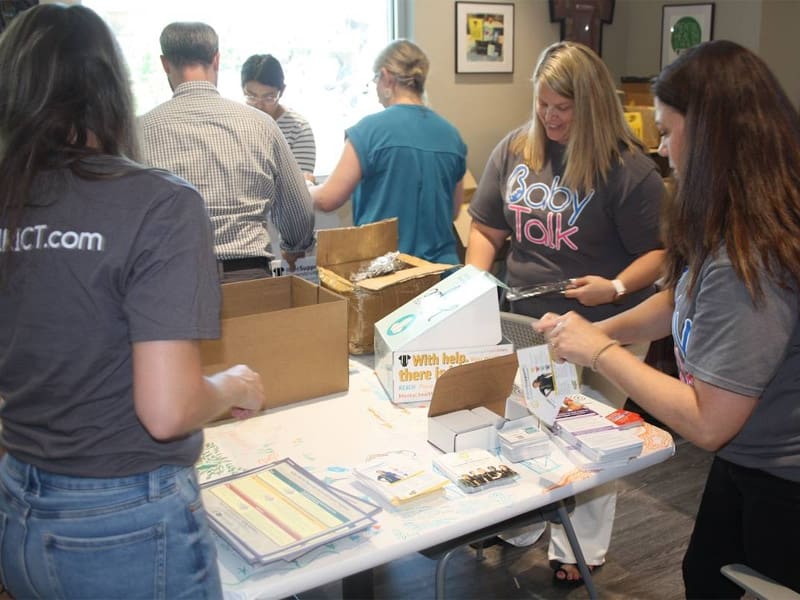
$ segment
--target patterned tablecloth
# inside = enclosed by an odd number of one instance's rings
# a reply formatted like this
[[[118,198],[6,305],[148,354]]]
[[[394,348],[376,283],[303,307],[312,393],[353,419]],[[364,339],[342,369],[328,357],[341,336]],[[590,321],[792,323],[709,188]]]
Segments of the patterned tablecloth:
[[[252,568],[218,537],[219,560],[226,598],[268,598],[285,597],[413,553],[640,470],[669,458],[675,452],[671,435],[647,423],[637,430],[645,445],[640,457],[622,466],[600,471],[583,471],[557,448],[547,457],[515,463],[521,475],[519,482],[473,494],[464,494],[454,485],[447,486],[445,494],[420,499],[398,508],[384,503],[371,530],[330,543],[288,563],[283,561]],[[197,465],[201,483],[288,457],[327,483],[379,504],[351,477],[351,468],[372,458],[392,453],[403,453],[427,461],[438,451],[427,442],[427,404],[395,405],[390,402],[373,371],[359,361],[350,360],[350,391],[271,410],[250,420],[215,425],[205,430],[205,446]]]

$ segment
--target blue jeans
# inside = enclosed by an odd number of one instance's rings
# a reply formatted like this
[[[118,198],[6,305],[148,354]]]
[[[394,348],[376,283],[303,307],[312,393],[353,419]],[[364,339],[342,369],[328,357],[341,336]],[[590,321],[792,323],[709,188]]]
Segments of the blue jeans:
[[[163,466],[149,473],[117,478],[86,478],[52,474],[22,462],[7,454],[0,461],[0,578],[15,599],[34,598],[172,599],[221,598],[222,594],[214,543],[210,535],[194,469],[189,467]]]

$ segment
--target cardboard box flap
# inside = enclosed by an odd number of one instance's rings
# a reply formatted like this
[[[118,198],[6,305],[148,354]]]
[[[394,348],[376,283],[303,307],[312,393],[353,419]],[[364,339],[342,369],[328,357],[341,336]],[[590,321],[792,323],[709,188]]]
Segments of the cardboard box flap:
[[[403,269],[388,275],[366,279],[355,284],[356,287],[371,291],[378,291],[401,282],[419,278],[434,274],[439,274],[454,267],[454,265],[437,263],[430,263],[409,255],[399,253],[398,258],[404,263],[410,265],[410,268]]]
[[[323,267],[336,264],[368,260],[397,250],[399,237],[398,230],[397,218],[392,218],[356,227],[350,227],[322,230],[317,231],[317,265]]]
[[[463,178],[464,200],[465,203],[469,203],[473,195],[477,188],[477,183],[474,177],[471,172],[467,169]]]
[[[429,408],[428,416],[433,417],[455,411],[483,406],[502,416],[505,412],[506,400],[511,394],[518,365],[516,353],[474,362],[451,368],[438,377]]]

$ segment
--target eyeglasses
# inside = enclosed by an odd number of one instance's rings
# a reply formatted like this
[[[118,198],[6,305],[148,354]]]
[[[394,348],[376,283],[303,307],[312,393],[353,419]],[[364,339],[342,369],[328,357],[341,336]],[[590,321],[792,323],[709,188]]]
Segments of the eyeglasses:
[[[375,73],[372,79],[372,83],[374,83],[374,84],[378,82],[381,76],[381,74],[382,73],[379,72]]]
[[[244,97],[246,102],[251,105],[259,104],[263,104],[270,105],[274,104],[280,99],[280,94],[271,93],[260,96],[252,94],[246,93],[245,92]]]

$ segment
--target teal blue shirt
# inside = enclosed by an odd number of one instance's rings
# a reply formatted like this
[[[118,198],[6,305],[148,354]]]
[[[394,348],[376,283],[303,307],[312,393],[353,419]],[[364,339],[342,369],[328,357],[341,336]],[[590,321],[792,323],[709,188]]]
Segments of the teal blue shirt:
[[[453,227],[453,197],[455,188],[466,172],[466,146],[455,127],[427,107],[401,104],[367,116],[345,132],[356,152],[362,171],[362,178],[353,194],[353,219],[356,226],[393,217],[398,217],[399,251],[434,262],[458,264]]]

